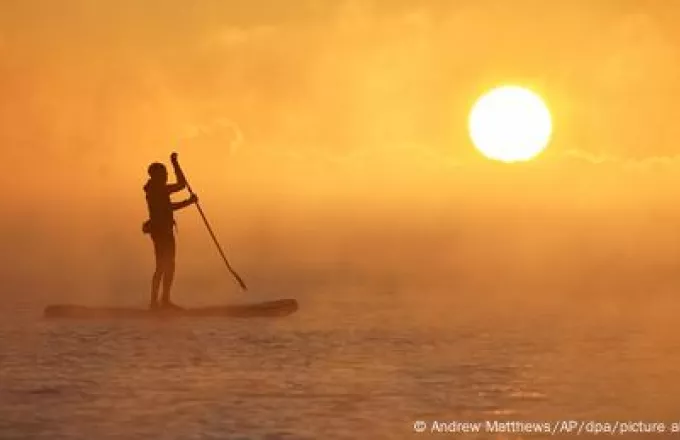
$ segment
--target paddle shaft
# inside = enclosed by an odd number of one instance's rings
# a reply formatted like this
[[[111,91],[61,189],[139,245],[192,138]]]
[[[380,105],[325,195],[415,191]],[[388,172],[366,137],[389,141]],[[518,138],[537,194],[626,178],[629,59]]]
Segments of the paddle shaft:
[[[232,267],[229,262],[214,232],[198,200],[195,204],[214,243],[227,268],[243,290],[247,290],[247,287],[244,282],[241,278]],[[188,191],[191,195],[195,195],[188,181],[186,183]]]

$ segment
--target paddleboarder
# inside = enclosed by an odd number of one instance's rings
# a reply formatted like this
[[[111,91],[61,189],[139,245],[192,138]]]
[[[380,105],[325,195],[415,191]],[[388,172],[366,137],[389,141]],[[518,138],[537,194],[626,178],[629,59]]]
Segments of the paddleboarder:
[[[192,191],[189,198],[183,201],[172,203],[170,195],[187,188],[187,182],[178,161],[177,153],[172,153],[170,157],[176,178],[176,183],[168,184],[168,171],[162,163],[156,162],[149,165],[148,170],[149,179],[144,186],[149,215],[149,219],[143,225],[143,232],[150,234],[153,243],[155,259],[155,269],[152,279],[150,309],[160,307],[177,309],[178,307],[170,301],[170,294],[175,272],[175,257],[176,249],[174,231],[175,222],[173,212],[199,202],[197,197]],[[161,300],[159,305],[158,296],[161,280],[163,285]]]

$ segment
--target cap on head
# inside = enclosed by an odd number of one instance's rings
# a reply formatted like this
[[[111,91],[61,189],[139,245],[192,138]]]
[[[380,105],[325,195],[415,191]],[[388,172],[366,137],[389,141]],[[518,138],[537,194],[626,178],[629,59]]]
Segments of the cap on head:
[[[148,169],[148,173],[151,179],[155,180],[159,179],[162,180],[167,178],[167,171],[165,166],[162,163],[156,162],[149,165]]]

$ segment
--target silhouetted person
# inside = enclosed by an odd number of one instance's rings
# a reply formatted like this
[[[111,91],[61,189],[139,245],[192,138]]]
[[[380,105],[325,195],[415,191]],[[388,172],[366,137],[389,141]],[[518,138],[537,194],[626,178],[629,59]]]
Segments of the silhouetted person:
[[[197,197],[193,194],[187,199],[181,202],[173,203],[170,197],[172,193],[180,191],[187,186],[185,177],[179,165],[176,152],[170,156],[177,182],[173,184],[168,184],[168,173],[166,167],[161,163],[152,163],[148,168],[149,180],[144,186],[150,219],[143,224],[143,232],[150,234],[154,245],[155,261],[155,269],[152,279],[150,308],[158,308],[158,295],[161,279],[163,283],[163,288],[161,300],[161,307],[180,308],[170,302],[170,293],[175,271],[175,256],[176,248],[173,228],[175,224],[173,212],[197,202]]]

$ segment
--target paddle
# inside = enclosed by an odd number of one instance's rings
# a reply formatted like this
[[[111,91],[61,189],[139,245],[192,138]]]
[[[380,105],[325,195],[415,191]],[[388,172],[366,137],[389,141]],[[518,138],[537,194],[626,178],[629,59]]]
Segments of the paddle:
[[[230,264],[207,218],[198,200],[195,204],[213,241],[217,248],[227,268],[243,290],[246,291],[247,287],[244,282],[241,278],[235,271]],[[187,189],[191,195],[195,195],[188,181],[185,176]]]

